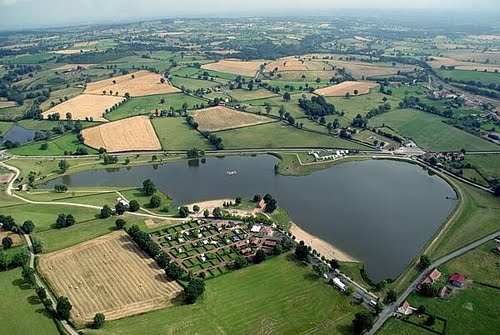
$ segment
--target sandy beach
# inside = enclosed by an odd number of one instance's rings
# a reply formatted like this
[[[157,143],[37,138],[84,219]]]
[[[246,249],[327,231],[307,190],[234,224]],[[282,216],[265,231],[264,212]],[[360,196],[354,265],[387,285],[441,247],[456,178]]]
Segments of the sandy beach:
[[[349,262],[357,262],[358,260],[337,248],[325,241],[308,233],[292,222],[290,233],[295,236],[297,241],[304,241],[306,245],[310,246],[328,259],[336,259],[340,261]]]

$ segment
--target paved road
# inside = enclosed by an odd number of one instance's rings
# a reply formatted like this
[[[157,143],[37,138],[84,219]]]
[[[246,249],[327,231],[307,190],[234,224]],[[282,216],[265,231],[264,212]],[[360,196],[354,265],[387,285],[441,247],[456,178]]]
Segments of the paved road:
[[[51,302],[55,311],[57,305],[56,298],[52,294],[50,290],[46,287],[44,283],[39,276],[35,270],[35,275],[36,285],[45,289],[47,296]],[[30,254],[29,267],[33,269],[35,268],[34,266],[35,260],[35,256],[31,239],[29,234],[24,234],[24,237],[27,243]],[[61,323],[65,330],[71,335],[79,335],[78,331],[70,324],[65,320],[61,320]]]
[[[388,319],[392,315],[394,314],[401,303],[415,290],[422,279],[428,272],[434,268],[439,266],[471,250],[476,248],[485,243],[495,238],[500,235],[500,230],[488,235],[457,250],[439,259],[434,262],[418,276],[396,301],[396,302],[388,306],[380,313],[379,318],[375,323],[371,330],[366,335],[371,335],[375,334]]]

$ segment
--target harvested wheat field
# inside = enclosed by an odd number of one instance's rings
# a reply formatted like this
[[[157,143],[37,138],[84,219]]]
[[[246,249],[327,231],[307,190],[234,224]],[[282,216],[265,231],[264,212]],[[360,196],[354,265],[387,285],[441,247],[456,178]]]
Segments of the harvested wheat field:
[[[82,134],[85,140],[85,144],[93,148],[104,148],[109,152],[143,151],[154,150],[160,150],[161,146],[151,122],[147,116],[137,116],[113,122],[82,130]]]
[[[226,59],[215,63],[211,63],[203,65],[202,69],[208,70],[239,75],[252,77],[256,75],[257,71],[260,69],[260,65],[264,63],[263,61],[244,61],[233,59]]]
[[[71,313],[72,318],[78,323],[91,322],[96,312],[103,313],[108,321],[169,306],[182,292],[182,288],[178,283],[168,281],[163,270],[156,265],[155,261],[142,252],[125,232],[119,231],[81,244],[64,250],[44,255],[40,257],[38,269],[41,275],[46,279],[57,296],[61,295],[68,297],[73,306]]]
[[[44,118],[52,114],[59,113],[61,118],[64,119],[67,112],[71,112],[73,120],[85,120],[85,118],[91,118],[95,121],[107,122],[107,120],[102,116],[106,109],[109,109],[125,99],[123,97],[102,95],[81,94],[73,98],[57,105],[42,114]]]
[[[123,96],[128,93],[133,97],[160,94],[164,94],[180,92],[180,90],[172,85],[167,81],[162,84],[160,81],[163,76],[152,72],[141,70],[134,73],[90,83],[88,83],[85,92],[83,93],[103,95],[104,90],[108,95],[111,90],[114,96],[118,91],[118,95]]]
[[[209,131],[209,132],[222,130],[254,125],[263,123],[272,122],[273,120],[267,117],[250,113],[237,111],[232,109],[220,106],[203,109],[195,112],[194,111],[193,116],[195,120],[199,125],[198,129],[201,131]]]
[[[460,61],[450,58],[444,57],[433,57],[434,60],[429,62],[432,67],[437,69],[441,67],[442,65],[447,66],[454,66],[456,70],[482,71],[486,69],[489,72],[494,72],[495,70],[500,71],[500,65],[490,64],[474,63],[470,62]]]
[[[320,60],[312,60],[314,61],[303,59],[298,59],[294,57],[288,57],[286,58],[279,59],[270,63],[266,65],[266,70],[271,71],[278,67],[278,71],[315,71],[330,70],[333,68]]]
[[[373,82],[362,82],[346,81],[339,84],[330,86],[316,90],[315,93],[319,95],[331,97],[340,96],[345,96],[348,91],[351,96],[357,95],[368,94],[371,88],[379,86],[378,84]],[[358,90],[357,94],[355,94],[354,90]]]

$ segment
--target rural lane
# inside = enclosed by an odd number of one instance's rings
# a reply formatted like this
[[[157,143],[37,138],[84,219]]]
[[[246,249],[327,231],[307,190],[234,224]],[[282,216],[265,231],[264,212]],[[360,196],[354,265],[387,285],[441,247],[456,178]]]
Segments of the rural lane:
[[[420,274],[394,303],[388,306],[379,314],[379,318],[374,324],[371,330],[366,333],[368,335],[372,335],[376,333],[388,319],[392,315],[393,315],[401,304],[417,287],[417,286],[427,273],[433,269],[471,250],[476,248],[500,235],[500,230],[497,231],[466,245],[447,255],[439,259],[434,262]]]
[[[36,271],[35,266],[35,256],[33,247],[31,239],[29,234],[23,234],[24,237],[27,243],[30,256],[29,263],[29,267],[35,270],[34,274],[36,282],[36,286],[44,288],[47,294],[47,296],[51,302],[53,309],[56,310],[57,305],[56,298],[52,294],[50,290],[46,287],[44,283],[41,279]],[[60,320],[62,325],[69,335],[79,335],[79,333],[68,321],[64,320]]]

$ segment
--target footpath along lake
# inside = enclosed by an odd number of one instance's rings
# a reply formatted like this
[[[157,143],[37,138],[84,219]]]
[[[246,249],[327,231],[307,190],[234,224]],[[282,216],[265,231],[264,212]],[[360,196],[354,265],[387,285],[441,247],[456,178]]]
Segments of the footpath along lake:
[[[182,162],[154,166],[143,166],[118,169],[85,171],[50,181],[45,187],[52,187],[59,182],[71,186],[141,186],[144,179],[151,178],[157,187],[174,199],[177,204],[195,203],[204,200],[241,197],[251,197],[255,194],[269,193],[278,200],[278,204],[288,211],[293,221],[305,230],[364,262],[367,273],[373,281],[396,277],[418,253],[457,205],[456,195],[452,187],[439,177],[430,175],[420,166],[407,163],[387,160],[371,160],[345,163],[305,176],[298,177],[276,175],[273,167],[280,161],[271,155],[261,155],[254,157],[244,157],[206,158],[206,162],[197,164]],[[237,171],[232,176],[228,171]]]

